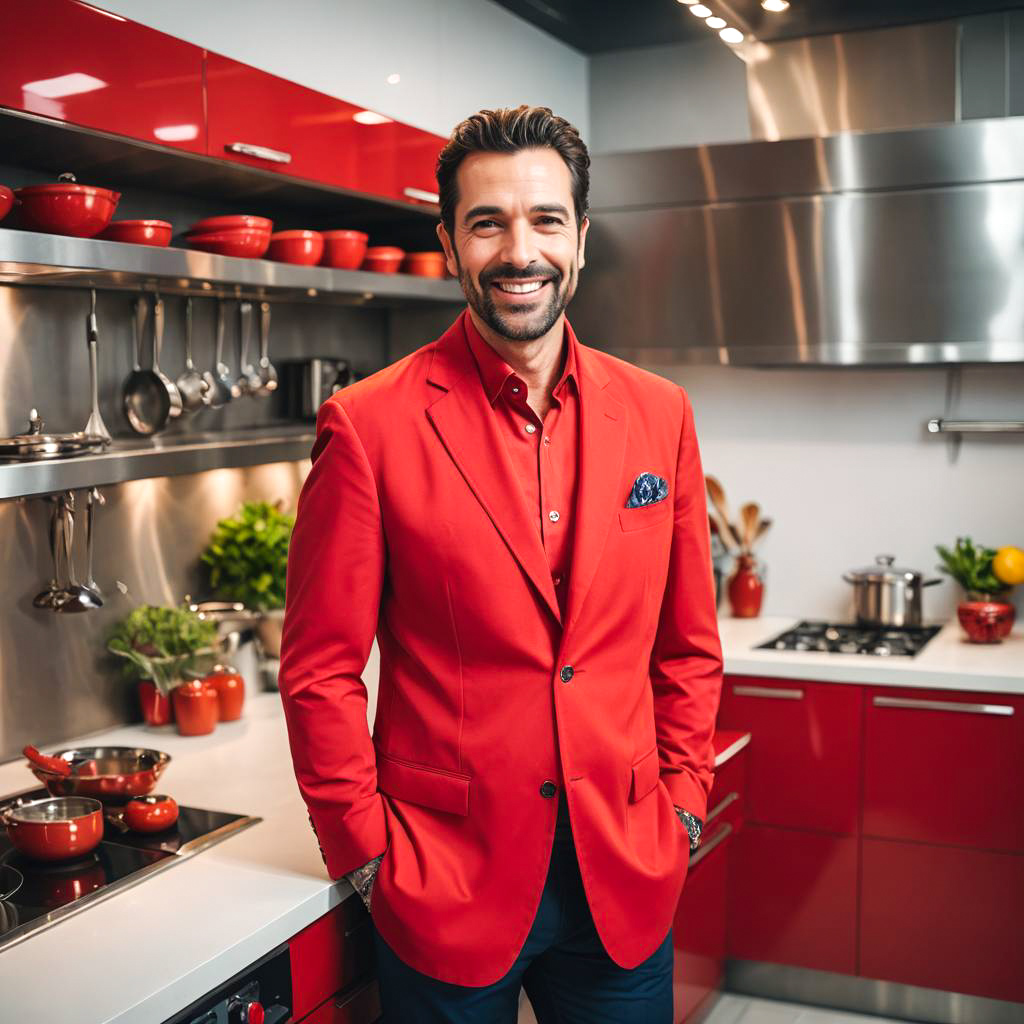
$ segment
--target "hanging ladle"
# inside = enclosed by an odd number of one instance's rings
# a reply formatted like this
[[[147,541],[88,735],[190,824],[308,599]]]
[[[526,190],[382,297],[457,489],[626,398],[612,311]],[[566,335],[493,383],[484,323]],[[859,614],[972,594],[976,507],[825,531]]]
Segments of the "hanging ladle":
[[[176,384],[181,397],[184,412],[193,412],[210,404],[212,397],[210,393],[211,385],[205,375],[196,370],[192,357],[192,297],[187,297],[185,307],[185,370],[178,378]]]
[[[258,374],[261,383],[257,393],[265,396],[270,394],[278,388],[278,373],[269,358],[269,332],[271,309],[269,302],[263,301],[260,305],[260,355],[258,365]]]
[[[218,299],[216,313],[215,371],[214,388],[210,405],[214,408],[219,408],[230,402],[235,396],[233,389],[234,383],[229,366],[223,362],[223,355],[225,328],[225,318],[223,302]]]
[[[123,403],[125,413],[131,427],[136,433],[149,436],[156,433],[165,427],[170,417],[171,399],[159,376],[152,370],[143,370],[140,365],[142,336],[147,314],[147,301],[140,295],[133,304],[133,370],[125,381]]]

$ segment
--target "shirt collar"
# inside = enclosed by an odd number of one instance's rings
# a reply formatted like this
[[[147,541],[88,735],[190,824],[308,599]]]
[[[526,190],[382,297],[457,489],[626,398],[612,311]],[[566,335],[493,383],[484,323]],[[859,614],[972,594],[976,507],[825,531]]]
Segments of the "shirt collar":
[[[463,315],[467,340],[478,367],[482,384],[489,402],[493,406],[510,376],[520,379],[516,373],[479,333],[467,309]],[[566,385],[566,381],[571,378],[578,391],[578,384],[576,350],[576,339],[566,320],[564,334],[564,344],[567,349],[563,371],[553,390],[554,395],[559,395]]]

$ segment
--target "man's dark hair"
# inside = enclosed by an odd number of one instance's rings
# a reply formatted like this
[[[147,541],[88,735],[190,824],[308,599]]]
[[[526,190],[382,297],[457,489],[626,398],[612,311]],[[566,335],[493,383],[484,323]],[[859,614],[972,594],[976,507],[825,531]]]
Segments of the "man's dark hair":
[[[531,148],[550,147],[557,151],[568,167],[578,230],[588,209],[590,159],[587,148],[575,127],[566,120],[554,114],[550,108],[522,105],[514,109],[482,110],[466,119],[456,126],[438,158],[436,176],[438,184],[441,219],[450,237],[454,238],[454,219],[458,196],[456,177],[458,167],[468,155],[479,152],[512,153]]]

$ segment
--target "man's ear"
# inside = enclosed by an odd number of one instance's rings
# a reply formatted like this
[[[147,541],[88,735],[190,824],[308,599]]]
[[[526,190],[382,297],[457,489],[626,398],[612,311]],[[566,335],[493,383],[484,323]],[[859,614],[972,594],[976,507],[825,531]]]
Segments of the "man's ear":
[[[455,255],[454,247],[443,222],[439,221],[436,227],[436,232],[446,257],[446,263],[447,269],[450,275],[457,279],[459,275]]]
[[[578,269],[582,269],[585,265],[585,245],[587,232],[589,228],[589,218],[585,216],[581,224],[580,229],[578,247]]]

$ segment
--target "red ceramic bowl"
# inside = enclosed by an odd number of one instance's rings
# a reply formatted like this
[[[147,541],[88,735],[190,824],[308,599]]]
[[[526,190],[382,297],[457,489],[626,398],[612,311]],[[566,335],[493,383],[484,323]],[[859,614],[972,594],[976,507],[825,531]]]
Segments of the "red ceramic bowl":
[[[436,278],[442,278],[445,273],[445,256],[443,252],[430,251],[426,252],[406,253],[401,266],[401,272],[412,275]]]
[[[189,247],[221,255],[246,258],[261,258],[266,252],[270,243],[270,232],[250,229],[235,229],[216,232],[185,235]]]
[[[406,252],[400,248],[391,246],[367,247],[362,266],[363,270],[385,273],[398,273]]]
[[[172,225],[168,222],[160,220],[123,220],[111,222],[98,236],[103,239],[129,243],[165,247],[169,244],[172,233]]]
[[[958,606],[958,619],[967,634],[969,641],[973,643],[1000,643],[1011,631],[1015,620],[1016,610],[1012,603],[997,601],[963,601]]]
[[[324,251],[324,239],[321,233],[309,230],[288,230],[272,234],[266,258],[276,261],[311,266],[319,263]]]
[[[47,798],[27,802],[4,811],[3,820],[11,843],[21,852],[31,857],[47,861],[62,860],[81,856],[93,850],[102,839],[104,830],[103,806],[99,799],[76,797]]]
[[[366,253],[369,236],[363,232],[352,230],[331,230],[322,232],[324,240],[324,253],[321,261],[323,265],[335,268],[352,270],[360,268]]]
[[[217,232],[229,229],[252,229],[264,231],[269,234],[273,229],[273,221],[267,218],[251,215],[223,215],[206,218],[192,225],[188,233],[193,234]]]
[[[123,810],[123,821],[133,830],[146,833],[161,831],[175,824],[179,816],[178,804],[167,794],[151,794],[144,796],[134,797],[125,804]]]
[[[20,217],[22,226],[30,230],[79,237],[93,237],[108,226],[122,194],[112,190],[73,183],[60,183],[23,187],[13,191],[20,205]]]
[[[0,221],[4,218],[10,210],[14,201],[14,196],[12,191],[8,188],[4,186],[0,186]]]

